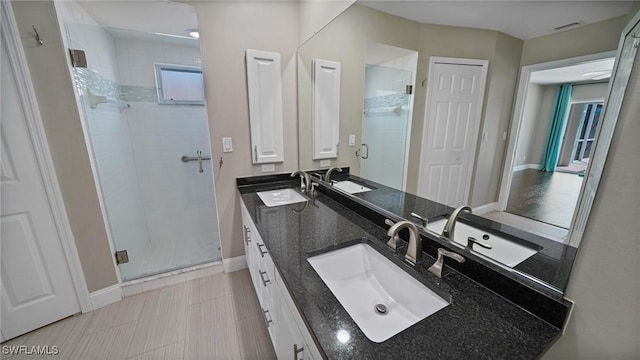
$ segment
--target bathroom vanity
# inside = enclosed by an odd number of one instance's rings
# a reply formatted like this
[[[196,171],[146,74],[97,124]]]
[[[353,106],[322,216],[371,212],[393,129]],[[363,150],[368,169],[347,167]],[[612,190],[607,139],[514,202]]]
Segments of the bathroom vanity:
[[[366,204],[363,200],[334,189],[327,183],[321,183],[313,194],[300,194],[300,181],[283,174],[236,179],[241,201],[247,261],[274,347],[279,358],[439,358],[477,358],[496,359],[537,358],[558,339],[571,305],[561,298],[514,280],[477,261],[472,255],[459,251],[467,260],[461,265],[447,259],[441,279],[426,270],[435,262],[436,249],[446,247],[427,232],[421,232],[424,254],[414,267],[403,260],[406,247],[405,241],[394,250],[387,246],[387,226],[383,225],[385,217],[397,222],[403,218]],[[446,302],[444,307],[384,340],[362,330],[327,284],[307,259],[320,257],[333,251],[347,251],[363,244],[381,256],[381,261],[392,264],[388,271],[400,271]],[[292,189],[308,200],[268,207],[258,194],[280,189]],[[387,316],[384,312],[395,311],[394,304],[380,308],[373,298],[371,306],[362,306],[366,317]],[[464,274],[470,272],[477,273],[475,279]],[[496,287],[507,290],[496,292]],[[486,281],[494,285],[487,288]],[[408,234],[400,233],[402,239]]]

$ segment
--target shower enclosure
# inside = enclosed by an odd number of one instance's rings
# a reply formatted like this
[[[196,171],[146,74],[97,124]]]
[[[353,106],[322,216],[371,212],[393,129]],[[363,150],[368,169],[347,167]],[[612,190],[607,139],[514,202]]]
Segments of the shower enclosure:
[[[362,137],[361,176],[396,189],[403,189],[405,181],[405,158],[407,153],[408,135],[408,129],[410,124],[411,104],[408,88],[412,83],[412,72],[383,66],[367,64],[365,68],[364,108],[362,124]]]
[[[76,55],[72,70],[90,156],[121,277],[125,281],[221,260],[220,242],[207,118],[198,40],[100,26],[79,2],[65,1],[56,3],[62,29],[66,31],[68,44]]]

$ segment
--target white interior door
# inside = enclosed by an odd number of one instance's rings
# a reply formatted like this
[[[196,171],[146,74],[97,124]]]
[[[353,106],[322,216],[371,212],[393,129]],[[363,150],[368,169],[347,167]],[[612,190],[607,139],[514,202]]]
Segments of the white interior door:
[[[420,196],[455,207],[466,204],[468,200],[480,120],[488,61],[479,60],[445,59],[437,60],[431,59],[425,124],[425,130],[423,135],[421,165],[418,192]]]
[[[54,219],[34,150],[18,90],[16,79],[7,55],[7,47],[3,36],[1,56],[1,104],[0,140],[1,150],[0,175],[1,210],[0,219],[1,293],[1,320],[0,325],[3,337],[9,339],[79,312],[80,308]]]

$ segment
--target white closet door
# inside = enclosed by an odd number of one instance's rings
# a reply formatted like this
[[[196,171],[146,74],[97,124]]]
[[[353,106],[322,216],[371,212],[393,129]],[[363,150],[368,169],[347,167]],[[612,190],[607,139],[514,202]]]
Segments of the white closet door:
[[[437,61],[432,58],[428,86],[428,95],[426,119],[426,126],[423,136],[423,143],[420,178],[419,179],[418,194],[428,199],[455,207],[467,204],[473,169],[477,138],[479,129],[486,75],[487,62],[481,60],[455,63],[456,59],[448,61]]]
[[[0,216],[1,292],[1,329],[3,338],[10,339],[79,312],[80,308],[57,228],[32,141],[23,106],[23,98],[8,56],[8,48],[2,35],[1,68],[1,108],[0,139],[1,151],[0,172],[1,212]]]
[[[313,160],[320,159],[334,158],[338,157],[339,141],[340,92],[340,70],[341,64],[337,62],[315,59],[313,67]]]
[[[247,49],[246,54],[249,107],[252,149],[252,159],[254,164],[284,162],[282,99],[280,54]]]

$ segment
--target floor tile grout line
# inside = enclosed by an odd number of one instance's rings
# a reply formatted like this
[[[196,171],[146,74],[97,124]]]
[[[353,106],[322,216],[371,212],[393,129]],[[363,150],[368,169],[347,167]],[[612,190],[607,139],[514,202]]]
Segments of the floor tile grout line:
[[[138,357],[150,352],[155,351],[164,347],[168,347],[179,343],[185,341],[186,341],[186,336],[185,339],[182,339],[168,344],[162,345],[158,347],[151,349],[139,354],[128,356],[127,355],[126,359],[130,359]],[[184,357],[184,346],[183,348],[183,359]]]

